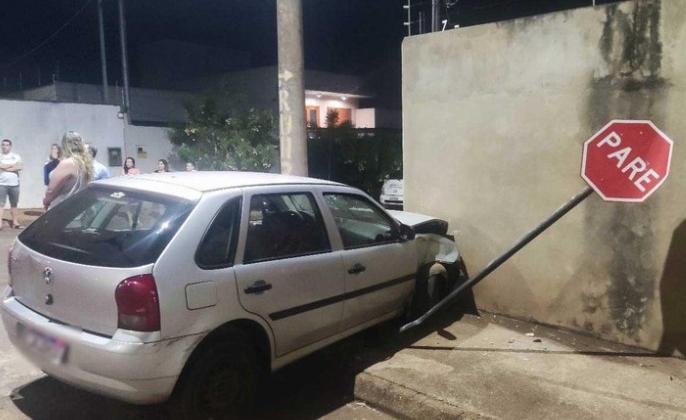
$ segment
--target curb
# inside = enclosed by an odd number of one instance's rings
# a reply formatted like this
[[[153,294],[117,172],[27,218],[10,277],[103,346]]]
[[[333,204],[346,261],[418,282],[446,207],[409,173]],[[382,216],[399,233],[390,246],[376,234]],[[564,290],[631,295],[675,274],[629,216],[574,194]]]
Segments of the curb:
[[[437,420],[495,420],[494,417],[484,415],[431,397],[418,391],[366,372],[362,372],[356,376],[354,394],[355,398],[381,411],[402,419],[424,420],[428,419]]]

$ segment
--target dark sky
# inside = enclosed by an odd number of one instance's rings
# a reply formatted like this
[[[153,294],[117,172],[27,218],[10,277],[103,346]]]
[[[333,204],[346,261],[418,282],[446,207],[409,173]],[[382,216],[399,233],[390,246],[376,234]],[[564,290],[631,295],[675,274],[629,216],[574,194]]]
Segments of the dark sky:
[[[3,14],[6,18],[0,26],[0,76],[16,81],[22,72],[24,87],[37,84],[39,76],[46,84],[54,73],[59,73],[60,80],[97,82],[99,77],[99,44],[97,26],[96,0],[21,0],[3,6]],[[251,52],[254,66],[275,64],[277,57],[275,0],[126,0],[127,33],[130,58],[134,58],[138,46],[163,39],[172,39]],[[390,55],[398,56],[404,31],[402,3],[397,0],[303,0],[303,8],[306,67],[348,73],[364,72],[377,61]],[[104,0],[104,8],[108,58],[110,62],[110,82],[121,79],[117,0]],[[76,14],[74,19],[54,37],[49,38]]]
[[[54,75],[61,81],[92,83],[101,83],[97,15],[97,0],[16,0],[3,5],[3,21],[0,27],[0,92],[28,88],[50,83]],[[398,102],[400,93],[400,47],[407,30],[403,23],[406,19],[405,0],[303,0],[305,68],[359,75],[368,82],[384,89],[383,84],[390,84],[391,102]],[[139,85],[136,75],[136,50],[142,45],[159,40],[170,39],[251,52],[253,66],[276,65],[277,57],[276,30],[276,0],[125,0],[132,86]],[[450,27],[458,24],[465,26],[575,7],[590,5],[592,0],[440,0],[441,19],[448,17]],[[117,0],[103,0],[107,41],[109,84],[121,81],[121,70]],[[412,0],[414,16],[413,32],[417,31],[417,12],[423,8],[428,19],[431,0]]]

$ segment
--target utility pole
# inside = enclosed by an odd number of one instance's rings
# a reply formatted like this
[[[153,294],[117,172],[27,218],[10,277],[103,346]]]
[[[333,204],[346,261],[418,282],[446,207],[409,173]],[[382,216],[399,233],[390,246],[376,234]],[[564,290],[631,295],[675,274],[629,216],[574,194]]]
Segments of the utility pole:
[[[103,12],[103,7],[102,0],[98,0],[97,4],[98,14],[99,33],[100,43],[100,51],[101,65],[103,86],[102,88],[103,102],[107,104],[109,103],[108,85],[107,76],[107,67],[106,60],[105,39],[104,27]]]
[[[119,10],[119,26],[120,32],[121,54],[122,66],[124,95],[123,99],[124,105],[123,103],[124,112],[126,116],[126,121],[130,124],[130,102],[129,89],[127,48],[126,35],[126,26],[123,0],[118,0]]]
[[[302,0],[276,0],[277,12],[278,71],[280,131],[280,153],[281,173],[295,175],[308,176],[307,150],[307,134],[305,116],[304,70],[302,16]]]
[[[437,32],[439,27],[439,11],[438,0],[432,0],[431,4],[432,10],[432,17],[431,21],[432,25],[431,28],[431,32]]]

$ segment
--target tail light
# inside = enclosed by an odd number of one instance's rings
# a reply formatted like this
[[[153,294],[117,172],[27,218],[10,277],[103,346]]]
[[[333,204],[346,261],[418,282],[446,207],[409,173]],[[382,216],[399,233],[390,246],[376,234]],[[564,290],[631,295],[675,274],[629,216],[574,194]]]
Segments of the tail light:
[[[118,312],[118,328],[137,331],[155,331],[160,330],[160,317],[159,300],[154,277],[150,274],[131,277],[120,282],[115,291],[115,296]]]

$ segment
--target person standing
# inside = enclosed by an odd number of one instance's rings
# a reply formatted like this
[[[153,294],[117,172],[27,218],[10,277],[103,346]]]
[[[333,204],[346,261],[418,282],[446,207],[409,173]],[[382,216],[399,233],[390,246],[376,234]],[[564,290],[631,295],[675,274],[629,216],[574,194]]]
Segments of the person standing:
[[[49,175],[51,171],[55,169],[59,162],[62,158],[62,150],[61,146],[54,142],[51,146],[50,154],[47,161],[44,166],[44,183],[46,187],[49,183]]]
[[[124,162],[123,170],[123,174],[126,175],[130,175],[141,174],[140,170],[136,167],[136,163],[134,158],[132,157],[127,157]]]
[[[93,179],[93,167],[91,154],[85,150],[84,143],[79,133],[72,131],[68,131],[62,138],[62,146],[65,157],[50,174],[50,182],[47,188],[43,201],[45,209],[51,209],[70,196],[85,188],[89,182]]]
[[[18,212],[17,207],[19,196],[19,173],[22,169],[22,164],[20,156],[18,154],[11,152],[12,145],[12,141],[8,139],[3,139],[1,143],[0,164],[0,201],[3,211],[8,196],[9,198],[11,215],[12,219],[9,226],[17,229],[21,229],[25,226],[20,225],[18,221]],[[2,228],[0,222],[0,229]]]
[[[85,149],[91,154],[94,172],[93,180],[97,181],[98,180],[108,178],[110,177],[110,173],[108,168],[97,160],[96,159],[98,148],[89,143],[85,143]]]
[[[153,171],[156,173],[166,172],[170,172],[169,165],[168,161],[165,159],[160,159],[158,160],[157,169]]]
[[[196,171],[196,166],[195,162],[191,161],[188,161],[186,164],[186,171],[193,172],[191,171]]]

